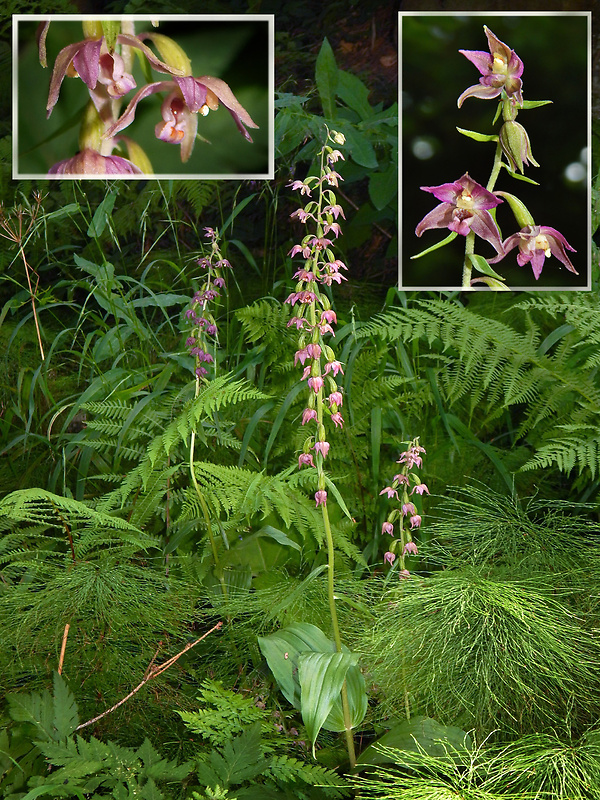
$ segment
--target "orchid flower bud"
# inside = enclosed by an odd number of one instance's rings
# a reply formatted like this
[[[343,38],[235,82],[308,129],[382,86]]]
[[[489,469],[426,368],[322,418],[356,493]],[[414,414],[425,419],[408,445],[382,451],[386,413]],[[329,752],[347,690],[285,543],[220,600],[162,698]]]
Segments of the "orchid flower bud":
[[[499,134],[499,138],[500,144],[513,172],[520,171],[523,175],[524,171],[524,165],[529,165],[540,166],[537,161],[533,158],[529,137],[524,127],[519,123],[513,120],[508,120],[503,125]]]

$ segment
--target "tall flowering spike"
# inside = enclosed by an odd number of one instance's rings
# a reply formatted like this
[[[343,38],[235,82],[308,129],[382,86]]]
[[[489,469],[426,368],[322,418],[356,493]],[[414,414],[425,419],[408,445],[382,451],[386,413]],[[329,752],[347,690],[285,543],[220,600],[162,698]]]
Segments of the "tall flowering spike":
[[[328,297],[321,287],[346,280],[340,270],[346,270],[346,266],[335,256],[333,239],[327,237],[326,233],[331,230],[337,239],[342,229],[334,220],[345,217],[331,187],[343,179],[330,165],[343,158],[341,151],[332,149],[328,142],[343,144],[343,135],[331,132],[320,153],[321,167],[319,176],[310,176],[303,181],[292,181],[291,188],[309,199],[305,207],[293,212],[292,219],[313,228],[313,232],[306,232],[300,243],[293,246],[288,255],[302,257],[303,265],[297,269],[294,276],[298,281],[285,302],[294,308],[294,315],[287,326],[294,325],[299,332],[299,343],[294,362],[304,366],[302,380],[306,380],[309,399],[302,416],[302,426],[315,426],[314,433],[308,437],[298,464],[315,467],[318,477],[317,505],[325,505],[327,500],[323,464],[329,453],[330,444],[327,440],[326,423],[329,419],[333,429],[343,427],[344,421],[340,408],[343,404],[343,395],[335,380],[338,373],[343,374],[343,368],[325,337],[334,334],[332,325],[337,321],[335,312],[331,309]],[[312,449],[316,463],[311,463],[307,456]]]
[[[459,109],[467,97],[476,97],[482,99],[492,99],[500,96],[503,91],[513,104],[523,105],[521,76],[524,68],[521,60],[512,49],[498,39],[485,25],[484,30],[488,39],[489,53],[478,51],[460,50],[459,52],[474,64],[482,75],[478,85],[470,87],[462,93],[457,102]]]
[[[208,226],[205,230],[205,236],[210,242],[210,254],[199,258],[196,263],[204,271],[204,279],[200,290],[195,293],[190,307],[185,313],[185,317],[192,323],[191,332],[186,341],[189,353],[195,358],[195,366],[194,373],[197,380],[205,379],[208,374],[208,365],[214,363],[215,359],[213,355],[218,331],[215,319],[210,307],[220,295],[219,289],[224,289],[225,285],[224,270],[231,267],[230,262],[221,255],[218,231]]]
[[[556,258],[572,273],[579,274],[571,262],[566,251],[577,252],[568,243],[564,236],[554,228],[546,226],[534,226],[530,225],[524,227],[517,233],[504,240],[503,247],[506,254],[518,245],[519,249],[516,262],[521,266],[531,263],[534,276],[537,281],[540,277],[546,258],[552,256]],[[501,258],[490,259],[490,263],[496,263]]]
[[[424,491],[429,492],[426,485],[421,482],[414,469],[422,467],[422,455],[426,450],[420,445],[418,437],[410,442],[406,450],[399,456],[398,463],[402,465],[400,473],[394,476],[391,486],[386,487],[381,491],[380,495],[386,494],[388,498],[396,498],[400,506],[391,510],[382,526],[382,535],[387,533],[393,536],[395,522],[399,521],[400,537],[394,538],[388,550],[384,556],[384,563],[388,563],[392,566],[396,557],[396,551],[399,550],[399,576],[407,579],[411,575],[405,567],[405,557],[409,555],[418,555],[417,545],[413,542],[411,532],[421,526],[422,518],[414,503],[409,498],[409,488],[411,483],[415,485],[411,493],[416,492],[422,495]],[[401,497],[397,494],[402,493]]]
[[[441,203],[425,216],[416,227],[415,233],[419,238],[425,230],[435,228],[445,228],[465,236],[472,232],[490,243],[499,254],[504,254],[499,230],[489,211],[503,201],[487,190],[465,173],[458,181],[437,186],[421,186],[421,190],[432,193]]]

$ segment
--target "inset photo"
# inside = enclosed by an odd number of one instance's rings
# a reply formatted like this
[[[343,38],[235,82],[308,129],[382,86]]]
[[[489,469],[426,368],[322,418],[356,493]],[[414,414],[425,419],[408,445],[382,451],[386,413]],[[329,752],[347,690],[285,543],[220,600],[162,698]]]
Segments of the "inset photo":
[[[274,15],[134,16],[14,15],[13,20],[14,87],[13,96],[13,179],[82,178],[272,179],[274,175],[273,127],[274,67]]]
[[[591,12],[555,13],[521,12],[517,14],[486,12],[460,13],[401,12],[400,17],[400,92],[402,108],[402,152],[400,164],[400,245],[399,288],[409,290],[590,290],[591,278]]]

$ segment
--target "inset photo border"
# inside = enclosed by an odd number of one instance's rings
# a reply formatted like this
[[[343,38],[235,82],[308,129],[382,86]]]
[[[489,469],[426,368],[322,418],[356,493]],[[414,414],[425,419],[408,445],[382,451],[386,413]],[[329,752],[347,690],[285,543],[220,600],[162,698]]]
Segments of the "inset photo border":
[[[104,15],[100,21],[97,15],[29,15],[13,15],[13,179],[123,178],[128,179],[274,179],[274,15]]]
[[[399,86],[402,124],[399,166],[399,288],[405,290],[451,291],[554,290],[591,290],[591,11],[573,12],[399,12]]]

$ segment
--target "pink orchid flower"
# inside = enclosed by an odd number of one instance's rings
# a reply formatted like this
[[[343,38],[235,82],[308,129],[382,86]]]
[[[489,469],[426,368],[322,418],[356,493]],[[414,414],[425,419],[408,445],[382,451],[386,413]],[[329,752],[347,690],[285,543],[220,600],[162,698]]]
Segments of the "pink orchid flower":
[[[445,228],[465,236],[472,231],[477,235],[491,243],[499,255],[504,253],[499,230],[488,210],[500,204],[502,200],[484,188],[465,173],[460,179],[454,182],[431,187],[421,186],[421,190],[432,193],[441,203],[425,216],[416,227],[416,234],[419,238],[425,230],[435,228]]]
[[[90,148],[86,148],[71,158],[65,159],[53,165],[48,171],[48,175],[92,175],[96,177],[107,175],[122,175],[143,174],[141,169],[124,157],[111,155],[105,156]]]
[[[99,38],[88,38],[63,48],[56,57],[51,78],[47,106],[47,116],[49,117],[58,100],[62,83],[66,75],[79,76],[90,90],[91,97],[97,109],[103,99],[97,88],[98,83],[104,87],[109,98],[116,99],[122,97],[137,85],[132,75],[126,72],[124,62],[121,56],[115,52],[109,53],[104,37]],[[172,74],[180,74],[181,70],[171,67],[156,57],[152,51],[136,35],[118,34],[116,42],[140,50],[157,71]],[[40,60],[45,64],[45,44],[42,49],[42,38],[40,38]],[[50,22],[44,24],[46,29]]]
[[[458,50],[464,56],[474,64],[482,75],[478,84],[470,87],[462,93],[458,100],[459,108],[465,99],[471,96],[483,99],[492,99],[501,95],[503,89],[514,104],[523,105],[521,76],[525,65],[512,49],[498,39],[485,25],[484,30],[488,40],[490,52],[480,51]]]
[[[547,226],[526,226],[517,233],[507,238],[502,245],[506,254],[518,244],[519,250],[516,261],[520,267],[530,262],[536,281],[540,277],[546,257],[553,256],[563,263],[569,271],[575,274],[579,274],[568,257],[566,250],[577,252],[568,243],[564,236],[555,229]],[[490,259],[490,263],[495,263],[501,259],[497,255],[494,259]]]
[[[259,128],[249,114],[239,102],[227,84],[220,79],[208,76],[197,78],[190,76],[179,77],[174,75],[173,80],[148,84],[138,91],[119,120],[106,131],[105,137],[111,137],[129,125],[133,121],[138,103],[147,96],[157,92],[165,91],[169,92],[161,107],[163,122],[158,124],[155,129],[157,138],[172,143],[181,145],[181,160],[185,163],[191,155],[196,138],[198,122],[198,113],[205,117],[211,110],[216,110],[220,103],[228,110],[242,135],[251,143],[252,139],[246,127]]]

